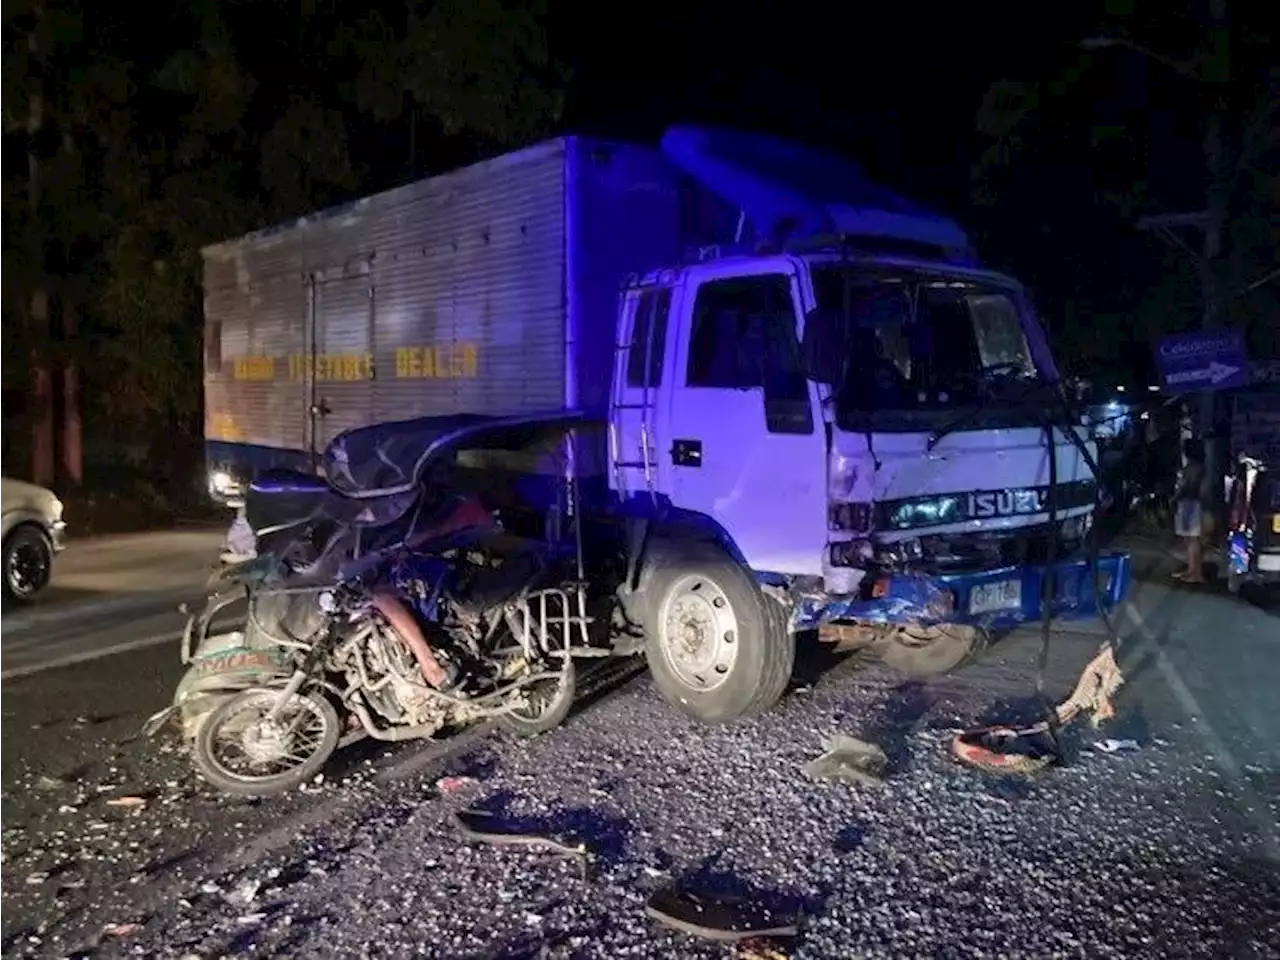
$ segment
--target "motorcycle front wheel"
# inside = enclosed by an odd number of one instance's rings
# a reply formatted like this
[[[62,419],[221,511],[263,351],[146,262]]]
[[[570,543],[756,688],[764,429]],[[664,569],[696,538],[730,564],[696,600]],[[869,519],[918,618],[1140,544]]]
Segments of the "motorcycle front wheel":
[[[521,708],[502,716],[502,721],[509,730],[521,737],[533,737],[556,728],[566,719],[574,703],[576,691],[576,669],[572,659],[564,658],[558,678],[540,681],[524,691],[525,702]]]
[[[274,721],[268,717],[280,696],[279,690],[253,689],[238,694],[217,707],[200,726],[193,745],[194,763],[204,778],[217,789],[230,794],[249,797],[261,797],[285,792],[311,779],[335,751],[340,735],[340,723],[334,707],[321,695],[309,692],[293,694]]]

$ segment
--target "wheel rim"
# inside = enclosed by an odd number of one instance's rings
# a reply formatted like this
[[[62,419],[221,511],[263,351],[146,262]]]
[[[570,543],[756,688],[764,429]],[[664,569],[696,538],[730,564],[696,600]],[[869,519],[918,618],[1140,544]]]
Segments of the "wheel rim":
[[[209,758],[224,775],[246,783],[260,783],[281,777],[304,765],[322,748],[328,720],[320,707],[311,697],[295,696],[286,704],[275,721],[266,719],[279,696],[275,692],[266,691],[241,697],[236,708],[222,717],[219,727],[210,733]]]
[[[708,691],[716,689],[727,680],[737,659],[739,643],[738,623],[731,603],[725,593],[714,581],[700,575],[688,575],[676,582],[665,599],[659,620],[660,646],[667,664],[683,684],[697,690]]]
[[[48,581],[50,569],[50,562],[47,550],[39,543],[26,540],[14,544],[6,555],[5,571],[6,581],[12,594],[21,597],[27,597],[39,591]]]
[[[568,669],[562,669],[561,674],[553,680],[542,680],[524,688],[525,703],[511,712],[513,717],[529,723],[536,723],[559,706],[564,695],[564,688],[567,684]]]

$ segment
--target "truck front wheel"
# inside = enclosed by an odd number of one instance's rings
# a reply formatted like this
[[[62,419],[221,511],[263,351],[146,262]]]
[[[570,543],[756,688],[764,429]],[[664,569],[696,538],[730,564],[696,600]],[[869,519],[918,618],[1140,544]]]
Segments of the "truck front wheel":
[[[705,723],[715,723],[763,712],[779,701],[791,677],[796,652],[784,606],[763,594],[747,570],[716,545],[706,542],[693,542],[662,550],[652,560],[653,566],[645,592],[646,657],[659,692],[689,715]]]

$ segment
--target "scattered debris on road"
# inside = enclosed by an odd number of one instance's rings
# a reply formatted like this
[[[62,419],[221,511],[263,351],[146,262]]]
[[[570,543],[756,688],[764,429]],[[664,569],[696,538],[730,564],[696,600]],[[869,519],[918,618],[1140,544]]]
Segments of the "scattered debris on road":
[[[874,744],[841,734],[835,734],[824,743],[824,753],[806,766],[806,774],[815,779],[835,779],[875,786],[883,785],[888,767],[888,759],[883,750]]]
[[[523,846],[528,848],[548,850],[578,860],[581,866],[582,876],[586,880],[591,855],[585,844],[571,846],[545,834],[514,829],[504,823],[497,815],[482,811],[469,810],[456,813],[456,821],[463,835],[468,839],[495,845]]]
[[[107,923],[103,929],[103,936],[120,939],[129,937],[135,935],[143,929],[144,925],[136,922],[114,923]]]
[[[735,960],[789,960],[789,956],[780,950],[777,945],[766,939],[758,938],[752,938],[741,942],[738,946],[735,955]]]
[[[743,941],[761,938],[788,938],[797,936],[799,931],[794,917],[777,917],[770,910],[739,899],[686,889],[677,882],[659,888],[650,898],[646,907],[646,914],[659,923],[684,933],[715,941]]]
[[[241,908],[247,907],[254,901],[261,886],[261,882],[251,878],[245,880],[225,896],[226,902],[233,906]]]
[[[124,796],[106,800],[108,806],[130,809],[140,809],[146,806],[147,800],[139,796]]]
[[[1041,772],[1059,761],[1058,743],[1046,724],[1039,724],[1029,727],[1017,728],[1002,726],[984,727],[962,733],[952,739],[952,754],[961,762],[989,772],[1030,776]]]
[[[1119,739],[1109,738],[1093,743],[1094,749],[1104,753],[1112,754],[1112,753],[1136,751],[1140,749],[1138,742],[1133,739]]]
[[[473,777],[458,775],[440,777],[435,784],[436,790],[443,795],[454,794],[478,782]]]
[[[1116,716],[1112,699],[1125,681],[1116,661],[1114,645],[1109,641],[1104,643],[1082,672],[1070,696],[1051,711],[1045,720],[1025,726],[992,725],[965,731],[955,736],[951,744],[952,755],[963,763],[991,772],[1031,776],[1061,761],[1060,730],[1082,714],[1088,714],[1093,729]]]

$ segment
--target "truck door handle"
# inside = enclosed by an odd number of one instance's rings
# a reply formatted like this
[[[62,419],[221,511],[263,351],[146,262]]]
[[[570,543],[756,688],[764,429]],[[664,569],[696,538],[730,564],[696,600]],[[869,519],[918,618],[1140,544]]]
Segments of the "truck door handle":
[[[678,439],[673,442],[670,453],[674,465],[693,467],[700,467],[702,463],[702,444],[700,440]]]
[[[311,405],[310,412],[312,417],[325,417],[332,411],[325,401],[321,400],[318,404]]]

